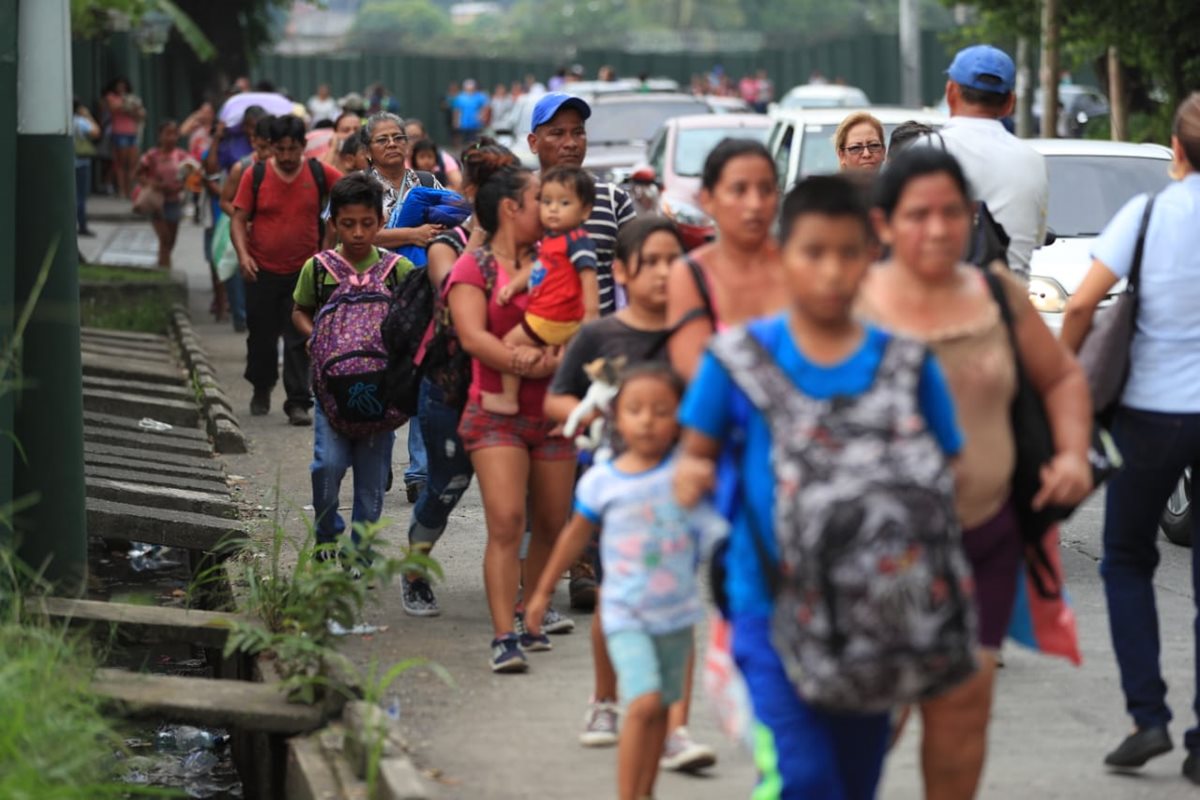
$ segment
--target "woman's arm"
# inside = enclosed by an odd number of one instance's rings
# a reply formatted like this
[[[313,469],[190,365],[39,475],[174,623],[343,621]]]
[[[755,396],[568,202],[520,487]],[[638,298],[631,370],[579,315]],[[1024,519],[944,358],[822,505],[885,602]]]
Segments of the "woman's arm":
[[[427,275],[435,290],[439,290],[449,275],[459,255],[451,246],[442,242],[436,242],[427,248]]]
[[[1022,297],[1023,306],[1016,307],[1016,336],[1021,361],[1032,384],[1042,398],[1053,435],[1056,454],[1050,463],[1042,468],[1042,487],[1032,504],[1037,511],[1048,505],[1072,505],[1081,501],[1093,489],[1090,465],[1088,459],[1093,421],[1093,413],[1088,385],[1082,369],[1061,341],[1057,341],[1026,297]],[[1017,299],[1009,292],[1010,305]]]
[[[1119,279],[1104,263],[1096,259],[1077,290],[1068,301],[1064,316],[1063,326],[1060,337],[1066,348],[1073,353],[1078,352],[1091,327],[1094,314],[1100,302]]]
[[[580,278],[585,311],[583,322],[589,322],[599,319],[600,313],[598,276],[594,269],[583,269],[580,273]]]
[[[451,288],[448,299],[455,330],[463,347],[470,355],[489,367],[501,372],[531,377],[532,368],[543,358],[543,351],[539,348],[526,347],[511,349],[487,329],[487,299],[481,287],[464,284],[456,284]]]
[[[568,394],[554,394],[548,392],[545,397],[544,408],[544,413],[547,418],[557,423],[565,423],[569,416],[582,402],[578,397]],[[589,425],[596,415],[592,415],[589,419],[584,421],[583,426]]]
[[[713,322],[707,315],[694,314],[694,318],[676,330],[675,326],[686,316],[704,308],[704,303],[697,288],[690,268],[683,259],[678,259],[671,267],[668,282],[668,305],[667,312],[668,330],[675,330],[667,345],[668,353],[672,367],[687,381],[693,379],[708,341],[715,330]]]
[[[232,167],[222,187],[219,202],[222,212],[231,217],[234,215],[234,208],[233,204],[240,182],[244,169],[243,165],[239,162]]]
[[[428,246],[429,242],[443,229],[439,226],[431,224],[427,224],[414,228],[392,228],[380,230],[375,239],[376,246],[391,250],[406,245]]]
[[[537,634],[541,633],[541,624],[551,597],[564,571],[577,561],[590,542],[597,526],[581,514],[576,512],[560,534],[547,564],[543,570],[541,579],[532,596],[525,602],[525,622],[531,633]]]

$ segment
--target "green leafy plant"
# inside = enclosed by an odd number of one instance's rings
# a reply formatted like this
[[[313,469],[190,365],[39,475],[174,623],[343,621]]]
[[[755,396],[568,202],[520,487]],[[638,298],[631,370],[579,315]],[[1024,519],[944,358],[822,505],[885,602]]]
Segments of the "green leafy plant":
[[[400,572],[442,576],[439,564],[421,552],[405,550],[399,558],[384,557],[376,550],[385,522],[355,527],[360,538],[356,544],[350,535],[343,535],[337,544],[317,544],[314,523],[306,518],[306,537],[300,542],[288,537],[280,521],[277,501],[271,540],[266,550],[246,553],[239,575],[245,587],[241,607],[262,624],[234,623],[225,650],[227,656],[239,651],[248,655],[267,654],[275,658],[285,689],[294,701],[313,703],[332,690],[349,697],[356,694],[348,679],[353,671],[336,650],[337,629],[350,630],[361,621],[363,609],[376,597],[369,588],[386,586]],[[289,569],[283,556],[290,550],[295,554],[295,565]]]

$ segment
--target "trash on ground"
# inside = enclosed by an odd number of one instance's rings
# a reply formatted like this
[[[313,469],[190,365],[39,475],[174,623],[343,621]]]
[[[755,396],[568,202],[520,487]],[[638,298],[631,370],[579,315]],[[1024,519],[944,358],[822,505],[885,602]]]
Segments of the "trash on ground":
[[[174,429],[171,424],[147,417],[143,417],[138,423],[138,427],[144,430],[156,432],[166,432]]]
[[[327,623],[328,629],[331,634],[336,636],[355,635],[372,635],[376,633],[385,632],[389,626],[376,626],[365,623],[358,624],[348,629],[343,626],[339,623],[330,619]]]

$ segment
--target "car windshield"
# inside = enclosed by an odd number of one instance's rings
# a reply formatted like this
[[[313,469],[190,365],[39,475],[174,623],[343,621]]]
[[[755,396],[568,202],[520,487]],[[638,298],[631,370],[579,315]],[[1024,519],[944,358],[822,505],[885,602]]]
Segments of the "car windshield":
[[[837,173],[840,169],[834,145],[834,137],[838,126],[833,124],[826,125],[805,125],[804,130],[799,168],[799,177],[817,174]],[[892,132],[898,124],[883,124],[885,134],[884,141],[888,143]]]
[[[1169,183],[1169,160],[1155,158],[1090,155],[1086,156],[1048,155],[1046,159],[1050,183],[1050,197],[1047,221],[1050,229],[1059,237],[1097,236],[1126,202],[1138,194],[1158,192]]]
[[[797,93],[790,93],[785,96],[781,104],[783,108],[808,108],[812,109],[849,107],[858,108],[866,107],[870,104],[866,95],[861,90],[851,89],[842,94],[834,94],[822,92],[810,94],[805,92]]]
[[[607,102],[599,99],[592,106],[592,115],[587,123],[588,140],[592,144],[610,144],[649,141],[666,120],[679,116],[711,113],[705,102],[684,96],[669,99],[661,95],[656,95],[653,102],[636,100]]]
[[[747,138],[765,142],[769,132],[769,128],[730,127],[725,128],[681,129],[678,133],[673,168],[675,174],[687,177],[697,177],[701,175],[704,163],[708,155],[719,142],[726,138]]]

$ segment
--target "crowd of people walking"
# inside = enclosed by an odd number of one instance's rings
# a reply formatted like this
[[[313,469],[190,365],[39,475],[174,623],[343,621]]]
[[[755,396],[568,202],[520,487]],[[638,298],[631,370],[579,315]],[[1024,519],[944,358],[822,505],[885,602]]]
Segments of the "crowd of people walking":
[[[178,150],[181,127],[167,121],[142,159],[113,158],[120,192],[137,180],[163,194],[155,225],[169,260],[188,157],[198,160],[213,215],[230,221],[210,234],[218,301],[247,332],[246,379],[254,386],[251,415],[269,415],[281,358],[287,423],[315,427],[311,470],[318,542],[332,562],[357,524],[378,521],[391,476],[394,430],[408,420],[409,548],[431,555],[455,506],[477,476],[487,529],[482,568],[492,635],[479,651],[496,674],[553,668],[553,637],[576,629],[567,607],[590,610],[594,682],[580,744],[618,747],[617,795],[624,800],[652,797],[658,768],[709,768],[717,755],[687,732],[699,625],[706,617],[697,566],[711,559],[713,589],[751,705],[759,798],[854,799],[875,797],[887,752],[912,708],[922,716],[921,768],[928,799],[973,798],[984,768],[999,649],[1010,627],[1018,584],[1054,530],[1036,512],[1075,508],[1104,480],[1090,451],[1095,425],[1110,427],[1126,464],[1108,484],[1102,569],[1123,693],[1137,729],[1106,757],[1108,766],[1131,770],[1172,748],[1154,599],[1157,517],[1182,469],[1200,465],[1200,335],[1189,321],[1197,302],[1200,93],[1179,106],[1172,137],[1176,183],[1156,197],[1132,199],[1095,243],[1093,268],[1071,301],[1060,341],[1032,307],[1024,283],[1033,247],[1044,239],[1049,186],[1042,157],[1003,128],[1017,79],[1011,58],[993,47],[965,48],[946,70],[950,122],[939,130],[911,122],[891,134],[868,111],[848,115],[833,138],[842,174],[807,177],[782,192],[774,158],[760,142],[727,138],[706,157],[700,200],[719,232],[715,240],[688,253],[670,220],[637,216],[626,192],[585,172],[589,104],[552,86],[534,105],[529,143],[536,171],[483,133],[524,85],[497,88],[489,98],[470,80],[446,96],[458,157],[429,141],[423,123],[398,117],[381,85],[358,107],[319,88],[305,110],[328,136],[317,144],[301,118],[249,105],[235,124],[205,116],[194,131],[211,130],[202,152]],[[1122,278],[1136,285],[1139,301],[1127,382],[1114,409],[1097,407],[1077,357],[1098,307]],[[403,610],[420,619],[441,613],[429,574],[402,575]],[[120,81],[109,96],[115,146],[143,112]],[[1188,731],[1184,775],[1200,785],[1200,732]],[[345,471],[354,473],[351,523],[336,511]],[[747,102],[770,99],[766,75],[743,82]],[[84,110],[76,116],[77,141],[93,141],[98,125]],[[981,219],[1000,244],[979,251]],[[1029,437],[1040,437],[1043,460],[1029,464]],[[1036,407],[1044,428],[1032,432],[1022,411]],[[234,270],[220,276],[218,251],[233,253]],[[557,590],[564,571],[572,577],[564,606]]]

